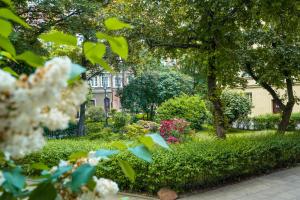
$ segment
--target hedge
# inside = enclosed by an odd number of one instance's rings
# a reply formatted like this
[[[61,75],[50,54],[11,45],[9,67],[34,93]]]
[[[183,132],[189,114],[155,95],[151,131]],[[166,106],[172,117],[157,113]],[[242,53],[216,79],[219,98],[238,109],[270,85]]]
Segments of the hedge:
[[[282,136],[276,135],[249,137],[241,137],[233,136],[223,141],[219,140],[193,141],[188,143],[177,145],[172,145],[171,151],[158,149],[153,152],[153,162],[149,164],[125,152],[120,154],[98,167],[96,172],[97,176],[109,178],[117,182],[122,190],[156,192],[163,187],[168,187],[177,191],[182,192],[223,183],[229,180],[238,179],[244,176],[254,175],[268,172],[273,169],[294,165],[300,161],[300,133],[294,133]],[[52,148],[46,147],[42,152],[34,154],[24,159],[22,163],[42,162],[49,164],[53,164],[57,163],[59,159],[67,159],[68,155],[77,149],[78,151],[95,149],[97,145],[92,142],[89,146],[76,144],[76,148],[66,145],[62,145],[63,141],[59,141],[55,147],[54,143],[51,144]],[[120,168],[116,157],[127,160],[131,163],[137,174],[136,180],[133,184],[125,177]]]
[[[258,130],[273,129],[277,129],[279,123],[282,117],[278,114],[265,114],[267,115],[263,115],[247,118],[249,119],[244,119],[236,121],[233,125],[234,128],[244,129],[253,130]],[[300,130],[300,113],[294,113],[291,115],[290,122],[288,129],[289,131]]]

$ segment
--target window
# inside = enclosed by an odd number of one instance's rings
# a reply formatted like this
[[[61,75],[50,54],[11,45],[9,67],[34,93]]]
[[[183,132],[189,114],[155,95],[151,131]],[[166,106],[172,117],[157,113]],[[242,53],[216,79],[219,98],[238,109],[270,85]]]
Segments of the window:
[[[101,82],[101,87],[106,87],[106,88],[110,87],[109,76],[107,75],[102,75]]]
[[[92,77],[89,82],[90,82],[91,87],[98,87],[99,85],[99,79],[98,81],[99,77],[97,76],[93,77]]]
[[[117,75],[118,76],[114,76],[113,82],[113,86],[116,88],[122,87],[122,77],[121,77]]]
[[[248,98],[251,103],[252,103],[252,92],[248,92],[246,93],[245,94],[247,98]]]
[[[279,113],[280,113],[281,110],[279,106],[273,98],[272,102],[272,106],[273,112],[274,114]]]

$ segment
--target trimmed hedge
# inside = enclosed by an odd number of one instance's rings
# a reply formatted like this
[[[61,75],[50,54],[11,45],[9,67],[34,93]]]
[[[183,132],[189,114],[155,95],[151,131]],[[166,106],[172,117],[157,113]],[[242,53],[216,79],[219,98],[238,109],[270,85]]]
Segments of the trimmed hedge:
[[[258,130],[273,129],[277,129],[279,123],[282,117],[278,114],[265,114],[267,115],[262,115],[245,119],[239,120],[234,123],[233,127],[236,128],[252,130]],[[291,115],[290,122],[288,129],[289,131],[298,130],[300,130],[300,113],[294,113]]]
[[[127,153],[123,153],[116,156],[131,163],[137,174],[136,180],[133,184],[125,177],[120,168],[116,158],[107,161],[97,168],[96,176],[109,178],[117,182],[121,189],[137,191],[157,192],[161,187],[168,187],[180,192],[219,184],[233,179],[237,179],[241,177],[264,173],[274,169],[294,165],[300,161],[300,133],[294,133],[281,136],[277,135],[240,137],[234,136],[224,140],[216,140],[194,141],[178,145],[171,145],[172,151],[158,149],[153,152],[153,162],[149,164]],[[56,145],[54,140],[41,152],[25,158],[22,163],[42,162],[50,165],[54,165],[61,159],[66,159],[72,152],[96,149],[104,145],[83,141],[76,141],[60,140]]]

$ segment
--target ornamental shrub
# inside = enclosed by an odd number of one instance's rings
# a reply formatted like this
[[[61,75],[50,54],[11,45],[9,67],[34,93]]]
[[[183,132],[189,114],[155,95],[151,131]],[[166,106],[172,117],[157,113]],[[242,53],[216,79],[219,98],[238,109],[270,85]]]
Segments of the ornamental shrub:
[[[172,120],[165,120],[161,122],[160,130],[160,135],[169,143],[177,143],[183,140],[184,134],[188,132],[188,129],[190,124],[186,121],[183,119],[174,119]]]
[[[221,99],[223,103],[224,107],[224,113],[228,120],[228,122],[230,125],[235,121],[239,119],[247,117],[250,114],[252,105],[251,101],[242,93],[226,90],[222,92]]]
[[[149,130],[144,128],[143,126],[136,123],[134,123],[132,124],[126,125],[124,128],[124,133],[125,137],[131,139],[135,139],[139,136],[145,135],[145,134],[149,133]]]
[[[105,119],[105,114],[103,108],[99,106],[91,106],[89,107],[88,107],[86,115],[87,119],[88,120],[94,122],[103,122]]]
[[[137,123],[137,124],[142,126],[142,127],[150,132],[157,132],[159,129],[160,125],[158,123],[151,121],[139,120]]]
[[[114,131],[118,131],[122,129],[127,125],[130,123],[131,119],[130,115],[124,112],[116,112],[112,117],[111,122],[112,120],[112,126]]]
[[[263,115],[253,117],[245,118],[236,121],[235,125],[233,126],[236,128],[245,129],[258,130],[273,129],[277,129],[281,118],[280,114],[267,114]],[[300,130],[300,113],[293,113],[291,116],[288,128],[289,131],[298,130]]]
[[[208,111],[206,107],[205,103],[199,96],[195,96],[181,95],[181,96],[170,99],[161,104],[158,108],[156,118],[158,121],[163,120],[167,120],[175,118],[179,118],[184,119],[189,122],[191,123],[191,127],[197,129],[201,129],[203,124],[207,121],[208,117]]]
[[[225,140],[210,140],[192,141],[178,145],[170,145],[172,151],[167,151],[159,149],[154,149],[152,156],[154,162],[148,163],[141,160],[126,152],[120,154],[105,163],[105,167],[101,166],[97,167],[96,175],[99,177],[109,178],[117,182],[121,190],[133,190],[136,192],[144,192],[155,193],[161,188],[168,187],[179,192],[185,192],[196,189],[203,188],[225,183],[228,181],[237,180],[246,176],[251,176],[269,172],[274,169],[296,165],[300,160],[300,133],[291,133],[283,136],[279,135],[249,136],[235,136],[229,137]],[[41,151],[28,156],[19,162],[26,166],[36,162],[45,163],[50,167],[57,164],[61,160],[67,160],[68,156],[73,153],[79,151],[88,151],[106,147],[110,144],[97,141],[66,139],[61,140],[50,140],[45,148]],[[118,159],[126,159],[132,166],[136,173],[136,182],[130,182],[124,175],[118,163]]]

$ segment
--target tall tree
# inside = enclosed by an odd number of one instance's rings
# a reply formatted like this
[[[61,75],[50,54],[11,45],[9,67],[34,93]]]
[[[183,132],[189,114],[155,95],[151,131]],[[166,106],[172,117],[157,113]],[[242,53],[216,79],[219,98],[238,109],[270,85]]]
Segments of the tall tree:
[[[203,57],[206,71],[207,87],[209,99],[213,107],[214,121],[217,136],[221,138],[225,138],[226,128],[226,121],[220,96],[222,88],[227,85],[236,83],[240,80],[237,75],[238,71],[236,61],[233,51],[237,46],[237,42],[240,36],[239,28],[241,23],[247,19],[246,12],[250,8],[251,4],[247,1],[239,0],[231,0],[227,1],[217,0],[204,1],[174,0],[155,1],[147,0],[130,0],[125,2],[115,1],[120,3],[110,5],[115,8],[118,14],[123,16],[135,26],[135,28],[130,38],[148,45],[151,48],[162,48],[168,53],[172,52],[176,55],[192,50],[197,57]]]
[[[278,126],[278,133],[284,133],[287,129],[293,108],[298,98],[294,92],[293,85],[300,80],[299,72],[300,64],[300,39],[299,35],[300,31],[300,14],[299,1],[295,0],[278,0],[274,1],[270,0],[257,0],[251,12],[249,12],[249,18],[251,18],[251,25],[242,29],[245,39],[242,47],[239,51],[241,62],[246,72],[261,86],[268,91],[272,97],[274,102],[278,105],[281,111],[281,120]],[[285,91],[285,95],[279,92],[280,89]]]
[[[155,72],[147,71],[138,76],[131,81],[120,91],[121,101],[122,107],[129,110],[134,113],[141,112],[145,112],[147,115],[147,119],[153,119],[155,112],[156,107],[165,101],[173,97],[179,96],[184,93],[187,94],[192,94],[192,82],[191,78],[187,76],[174,71],[159,72]]]

